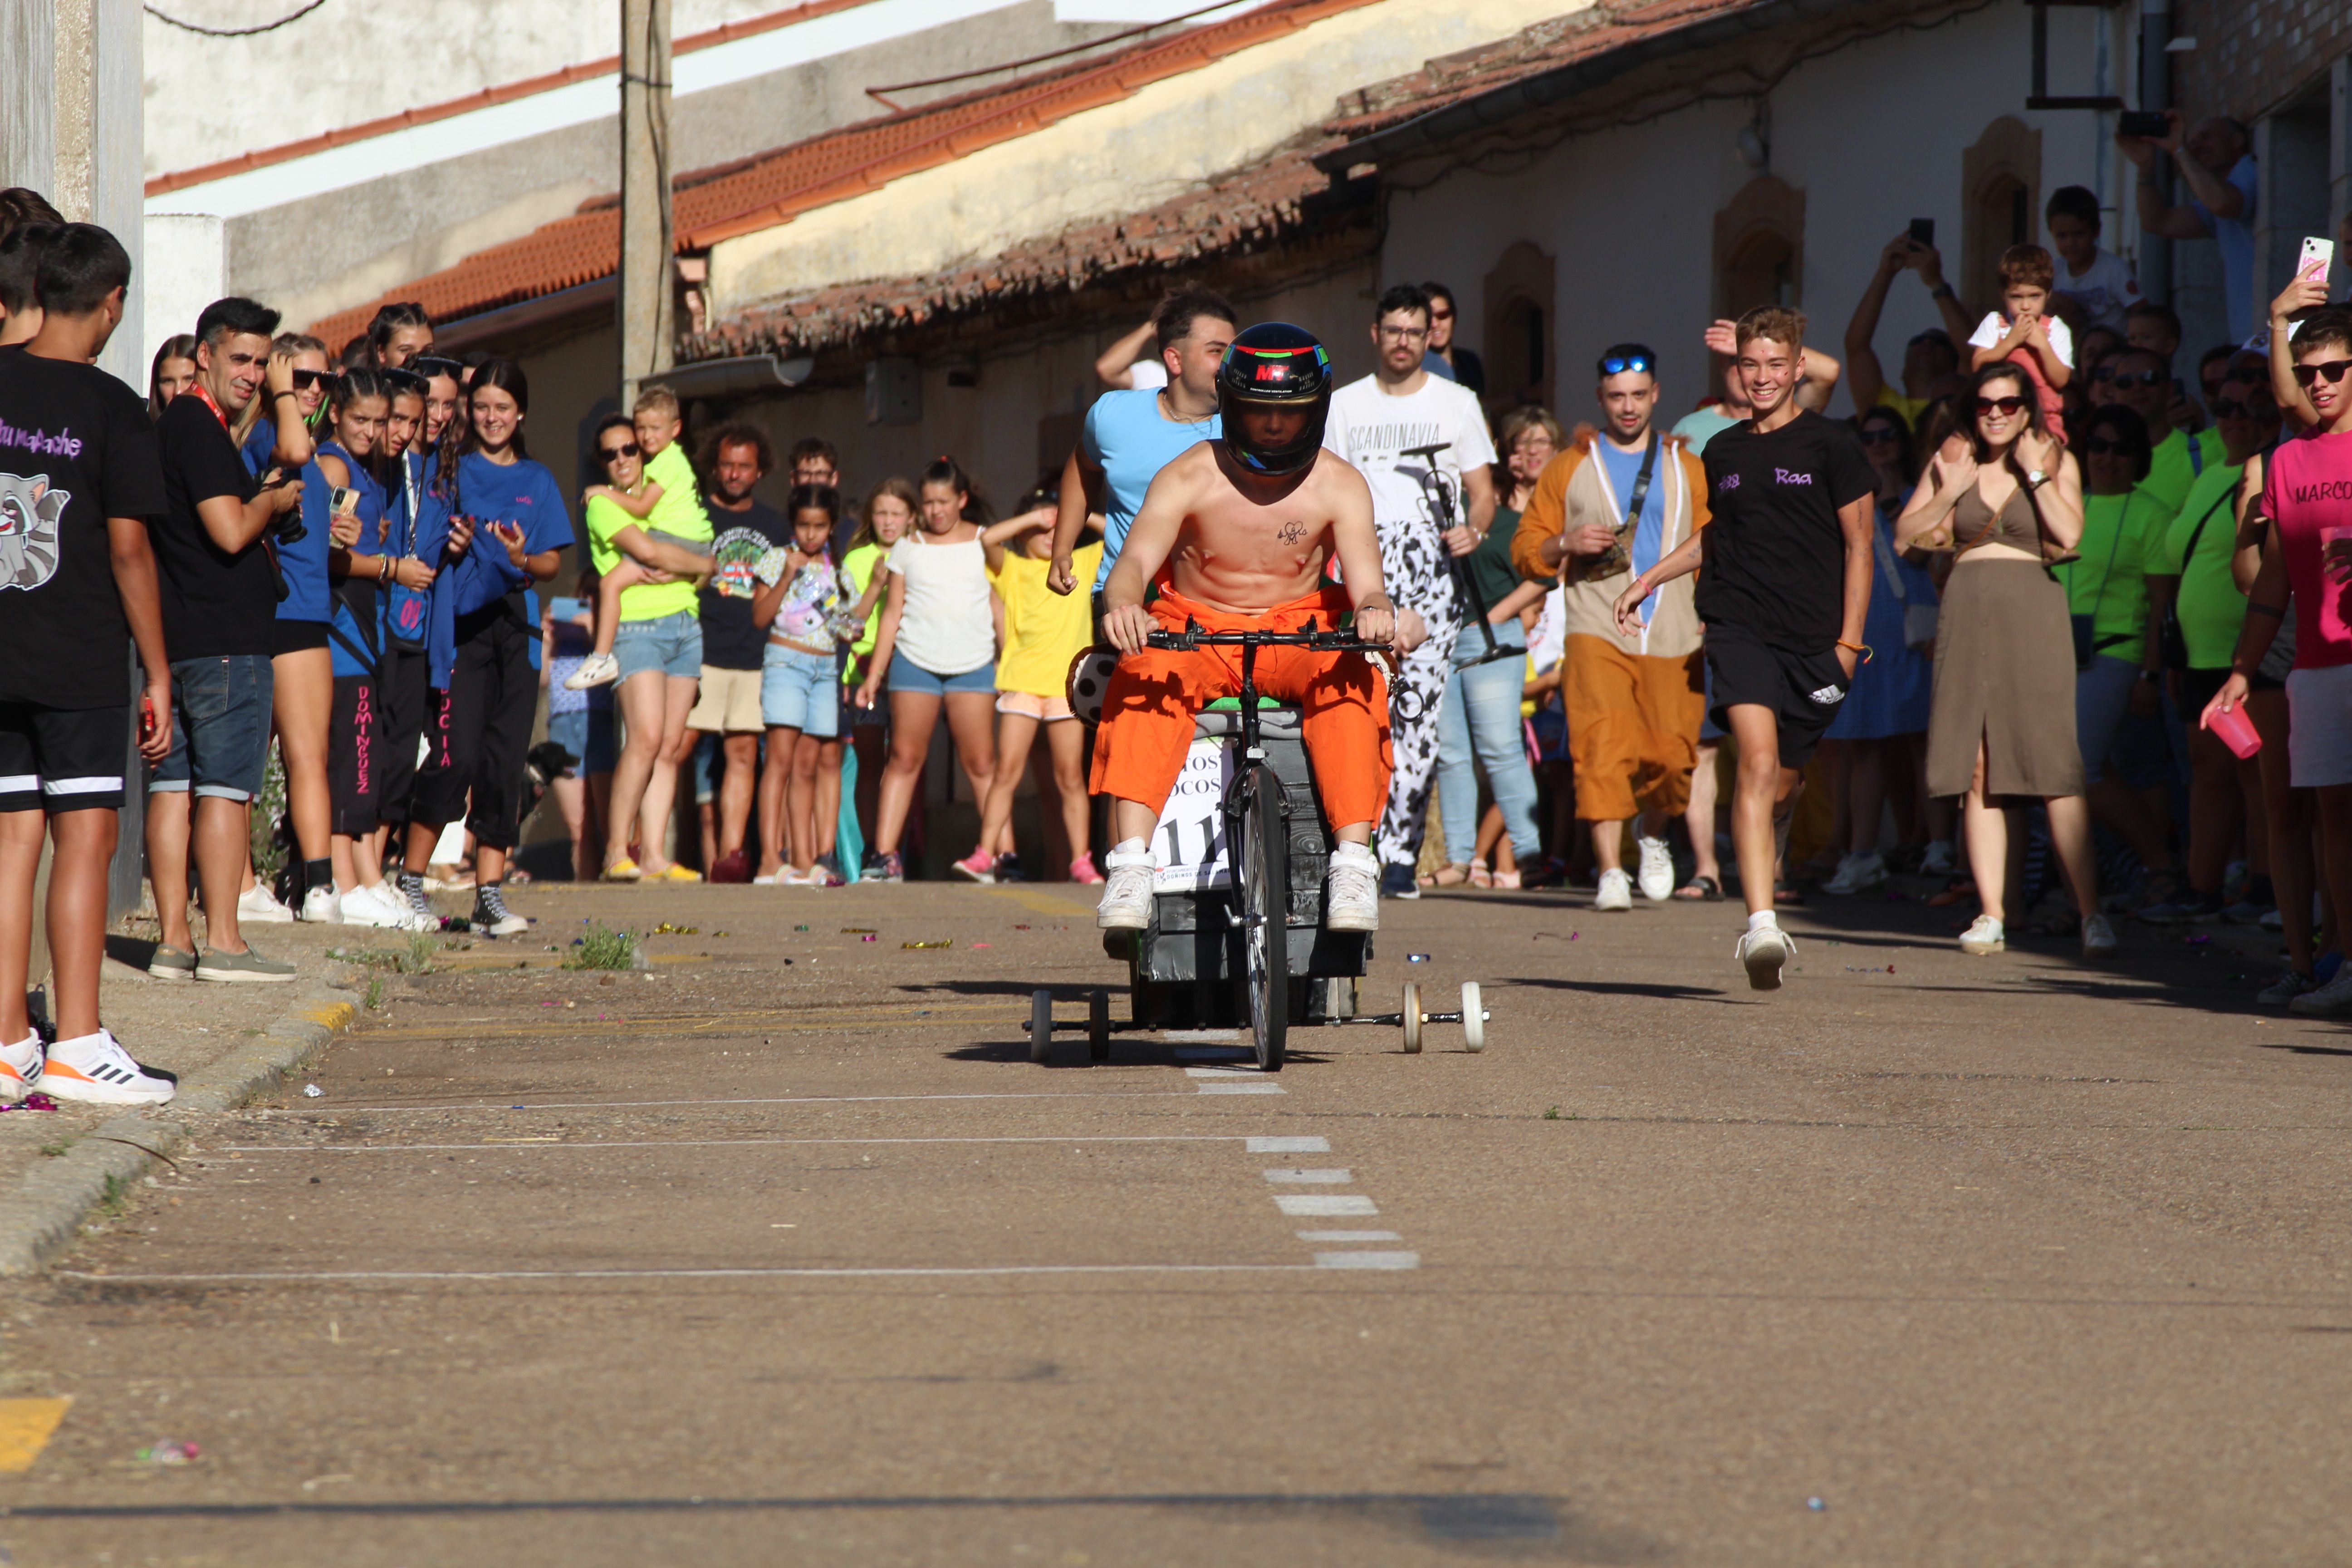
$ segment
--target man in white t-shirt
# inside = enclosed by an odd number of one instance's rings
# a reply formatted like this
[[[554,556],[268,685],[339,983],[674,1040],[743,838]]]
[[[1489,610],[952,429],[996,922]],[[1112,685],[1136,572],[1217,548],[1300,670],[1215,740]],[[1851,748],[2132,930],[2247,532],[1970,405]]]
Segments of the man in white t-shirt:
[[[1496,456],[1478,398],[1463,385],[1431,375],[1423,366],[1431,321],[1428,297],[1418,288],[1400,284],[1381,296],[1372,330],[1377,366],[1374,374],[1333,394],[1324,443],[1360,470],[1370,487],[1386,586],[1400,613],[1419,616],[1427,637],[1403,662],[1395,685],[1408,693],[1391,713],[1395,768],[1378,836],[1383,896],[1417,898],[1415,874],[1438,744],[1438,723],[1450,657],[1465,619],[1446,555],[1466,555],[1479,544],[1494,517],[1496,500],[1491,472]]]
[[[2053,291],[2071,298],[2082,312],[2085,327],[2105,327],[2120,333],[2126,331],[2126,312],[2143,298],[2131,267],[2118,256],[2099,247],[2102,221],[2097,196],[2084,186],[2070,185],[2055,190],[2045,204],[2045,224],[2059,263]]]

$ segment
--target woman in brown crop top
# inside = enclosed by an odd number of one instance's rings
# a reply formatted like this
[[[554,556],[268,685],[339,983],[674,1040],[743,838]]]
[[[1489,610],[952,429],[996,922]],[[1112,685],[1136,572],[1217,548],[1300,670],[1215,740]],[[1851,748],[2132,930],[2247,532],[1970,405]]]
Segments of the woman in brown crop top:
[[[1965,839],[1983,911],[1960,940],[1964,951],[1984,955],[2005,948],[2003,884],[2009,846],[2004,807],[2037,797],[2046,802],[2054,847],[2075,905],[2085,956],[2112,952],[2116,937],[2098,906],[2082,762],[2076,738],[2074,646],[2066,593],[2045,565],[2045,545],[2070,553],[2080,541],[2084,515],[2076,460],[2042,430],[2032,388],[2004,361],[1979,371],[1968,398],[1966,432],[1946,440],[1896,523],[1896,544],[1954,549],[1957,557],[1939,610],[1927,757],[1927,788],[1932,796],[1964,795]]]

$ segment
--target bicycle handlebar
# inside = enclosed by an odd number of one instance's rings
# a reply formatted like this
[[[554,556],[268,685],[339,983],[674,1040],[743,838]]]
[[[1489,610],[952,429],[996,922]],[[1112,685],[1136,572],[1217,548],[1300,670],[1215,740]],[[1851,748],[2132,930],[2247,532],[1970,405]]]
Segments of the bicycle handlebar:
[[[1210,632],[1189,627],[1183,632],[1153,631],[1147,636],[1147,644],[1153,648],[1187,651],[1204,646],[1298,646],[1322,651],[1349,652],[1387,652],[1391,647],[1390,643],[1367,641],[1343,631],[1322,632],[1310,630],[1293,633],[1247,632]]]

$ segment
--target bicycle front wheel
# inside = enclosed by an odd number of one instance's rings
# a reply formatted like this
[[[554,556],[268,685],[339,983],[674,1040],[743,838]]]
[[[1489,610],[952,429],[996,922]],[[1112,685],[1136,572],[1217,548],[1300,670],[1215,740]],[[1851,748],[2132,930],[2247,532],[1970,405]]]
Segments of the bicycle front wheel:
[[[1261,765],[1251,770],[1241,795],[1235,904],[1241,915],[1246,1001],[1257,1064],[1263,1071],[1280,1071],[1285,1060],[1289,985],[1287,960],[1287,834],[1280,784],[1270,769]]]

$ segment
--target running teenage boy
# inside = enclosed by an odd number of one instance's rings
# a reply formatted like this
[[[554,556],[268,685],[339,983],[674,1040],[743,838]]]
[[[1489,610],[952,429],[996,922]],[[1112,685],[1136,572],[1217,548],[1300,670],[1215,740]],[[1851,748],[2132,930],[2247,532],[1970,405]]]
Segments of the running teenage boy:
[[[1641,629],[1640,605],[1661,585],[1705,565],[1694,605],[1706,625],[1706,656],[1712,677],[1711,715],[1738,740],[1740,759],[1731,820],[1749,921],[1735,950],[1756,990],[1776,989],[1793,944],[1778,928],[1773,904],[1774,877],[1801,768],[1838,711],[1864,648],[1861,639],[1872,584],[1874,473],[1850,426],[1798,408],[1791,396],[1802,352],[1803,317],[1783,307],[1761,307],[1737,322],[1735,365],[1753,417],[1719,433],[1708,443],[1703,459],[1713,521],[1654,567],[1637,574],[1615,603],[1617,627],[1629,637]]]
[[[1047,584],[1054,592],[1066,595],[1078,587],[1072,562],[1090,510],[1100,510],[1105,518],[1101,563],[1092,581],[1097,621],[1109,574],[1154,478],[1168,462],[1197,443],[1220,437],[1218,372],[1227,347],[1235,336],[1236,312],[1223,296],[1206,289],[1184,289],[1166,295],[1153,312],[1151,324],[1161,362],[1171,378],[1162,388],[1107,392],[1088,409],[1080,440],[1065,466]]]
[[[173,725],[172,687],[147,521],[165,506],[156,437],[138,395],[91,364],[121,319],[131,262],[113,236],[90,225],[63,226],[42,254],[35,282],[45,310],[29,343],[0,352],[0,506],[7,520],[0,528],[0,1102],[16,1102],[36,1087],[64,1100],[157,1104],[173,1098],[174,1083],[141,1068],[100,1023],[109,868],[125,794],[123,738],[129,727],[121,650],[133,637],[145,673],[140,752],[152,763],[165,755]],[[47,912],[55,977],[58,1043],[46,1053],[26,1011],[35,889],[45,828],[56,844]]]
[[[1284,323],[1265,323],[1236,335],[1218,378],[1223,437],[1192,447],[1154,479],[1105,593],[1104,636],[1125,655],[1106,690],[1090,788],[1111,796],[1114,842],[1097,923],[1104,929],[1143,929],[1150,916],[1154,865],[1150,837],[1192,741],[1195,716],[1205,702],[1238,692],[1242,649],[1220,647],[1184,652],[1148,648],[1150,633],[1195,621],[1205,630],[1298,631],[1307,621],[1335,630],[1352,609],[1361,639],[1387,643],[1398,628],[1384,588],[1371,498],[1363,478],[1342,459],[1321,453],[1331,378],[1328,357],[1311,334]],[[1370,835],[1387,793],[1391,767],[1382,680],[1363,656],[1276,646],[1261,649],[1255,670],[1261,691],[1302,702],[1304,735],[1336,839],[1325,890],[1326,924],[1335,931],[1376,931],[1379,906]],[[1328,582],[1324,569],[1335,555],[1344,570],[1345,586]],[[1147,611],[1144,592],[1156,582],[1160,595]]]
[[[1412,694],[1412,718],[1393,720],[1395,767],[1379,839],[1382,896],[1418,898],[1416,868],[1436,759],[1444,686],[1464,613],[1445,556],[1470,554],[1491,525],[1496,500],[1491,472],[1496,457],[1477,397],[1464,386],[1432,375],[1423,366],[1430,323],[1430,301],[1419,288],[1399,285],[1381,296],[1371,331],[1376,352],[1375,373],[1334,393],[1324,444],[1358,468],[1371,489],[1384,579],[1402,612],[1418,615],[1423,629],[1413,655],[1401,663],[1399,679]],[[1444,531],[1435,491],[1441,488],[1453,495],[1453,528]]]

